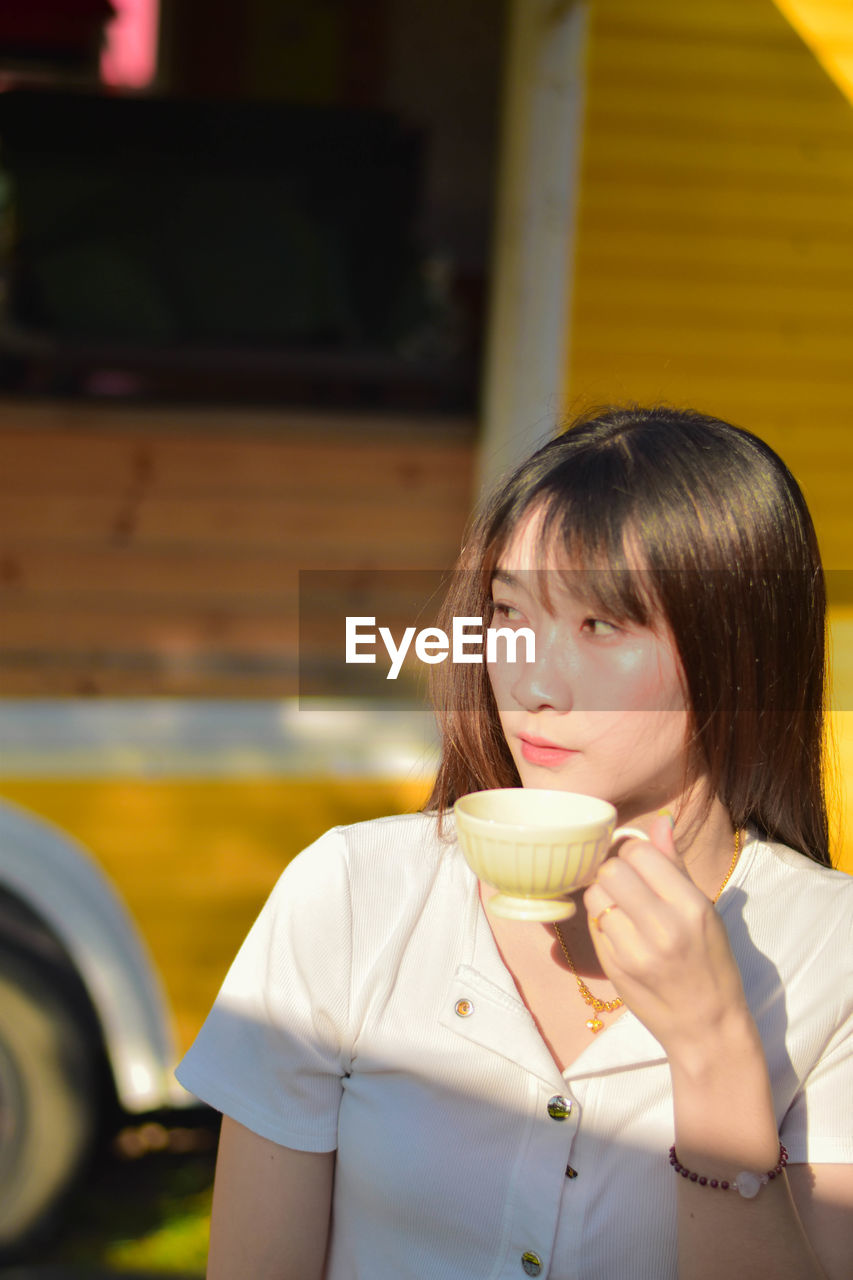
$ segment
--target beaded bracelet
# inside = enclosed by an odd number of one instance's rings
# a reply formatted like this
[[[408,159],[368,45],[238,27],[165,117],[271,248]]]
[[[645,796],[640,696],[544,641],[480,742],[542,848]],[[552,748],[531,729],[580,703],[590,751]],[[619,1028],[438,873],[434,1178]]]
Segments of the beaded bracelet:
[[[761,1188],[782,1173],[788,1162],[788,1152],[780,1142],[779,1161],[773,1169],[762,1175],[746,1171],[738,1173],[736,1179],[731,1181],[707,1178],[689,1170],[679,1162],[674,1144],[669,1150],[669,1162],[675,1173],[701,1186],[708,1186],[713,1189],[736,1190],[743,1198],[754,1198]]]

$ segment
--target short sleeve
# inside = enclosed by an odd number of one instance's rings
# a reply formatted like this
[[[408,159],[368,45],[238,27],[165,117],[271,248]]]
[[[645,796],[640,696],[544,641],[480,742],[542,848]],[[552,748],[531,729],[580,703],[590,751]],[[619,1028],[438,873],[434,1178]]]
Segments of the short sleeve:
[[[343,1079],[350,1063],[349,1021],[351,952],[351,910],[345,846],[342,836],[333,830],[297,856],[284,871],[234,960],[211,1011],[176,1074],[183,1086],[208,1104],[265,1137],[286,1146],[307,1151],[331,1151],[337,1146],[337,1122]]]
[[[781,1139],[788,1151],[791,1163],[853,1163],[853,982],[848,968],[840,977],[838,988],[842,995],[842,1007],[838,1012],[835,1029],[814,1065],[804,1080],[782,1123]]]

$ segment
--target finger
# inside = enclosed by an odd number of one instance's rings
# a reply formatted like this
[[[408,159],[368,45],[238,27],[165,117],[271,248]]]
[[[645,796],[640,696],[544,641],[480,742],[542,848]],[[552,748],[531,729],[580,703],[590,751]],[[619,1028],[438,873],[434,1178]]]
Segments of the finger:
[[[612,977],[611,968],[614,958],[614,948],[622,950],[626,944],[626,934],[628,935],[627,944],[630,948],[631,939],[636,936],[636,931],[628,918],[621,912],[619,907],[599,885],[595,884],[585,891],[584,900],[587,911],[590,936],[595,950],[607,976]],[[618,921],[620,914],[624,919]]]
[[[659,928],[668,909],[672,891],[660,890],[660,881],[671,875],[680,875],[664,855],[646,842],[636,842],[635,849],[605,863],[599,870],[596,883],[610,901],[618,905],[640,932]],[[657,859],[656,873],[650,875],[646,867],[650,857]]]
[[[615,855],[621,856],[651,844],[667,857],[675,865],[681,867],[683,864],[674,840],[674,820],[669,810],[661,810],[659,814],[652,820],[647,838],[643,839],[633,836],[623,835],[614,846]]]
[[[680,856],[676,847],[674,836],[674,818],[669,810],[662,810],[651,823],[649,831],[651,842],[674,862],[679,865],[681,864]]]
[[[597,883],[587,889],[584,895],[584,902],[587,909],[590,935],[595,951],[607,977],[618,986],[618,977],[631,969],[635,958],[639,955],[646,955],[648,949],[630,916]]]
[[[617,906],[611,896],[605,892],[597,882],[585,889],[583,898],[591,931],[600,931],[602,922],[606,914],[612,912]]]
[[[697,891],[686,869],[680,859],[674,859],[671,855],[650,842],[634,842],[621,850],[618,857],[603,865],[599,872],[599,878],[611,894],[615,892],[616,878],[620,866],[629,868],[657,898],[668,904],[685,905],[693,900]]]
[[[620,937],[626,937],[626,928],[633,938],[655,927],[667,909],[665,903],[648,889],[626,866],[620,875],[609,880],[606,886],[597,881],[585,891],[584,898],[591,933],[604,931],[605,924],[614,925],[618,916]]]

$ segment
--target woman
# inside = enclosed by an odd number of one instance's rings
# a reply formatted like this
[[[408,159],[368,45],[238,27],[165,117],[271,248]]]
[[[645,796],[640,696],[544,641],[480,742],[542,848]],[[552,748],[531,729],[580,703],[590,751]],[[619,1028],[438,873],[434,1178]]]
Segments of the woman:
[[[815,538],[802,495],[781,461],[755,436],[695,413],[628,408],[582,421],[540,451],[505,484],[474,525],[449,597],[446,616],[491,616],[500,627],[530,627],[536,638],[534,661],[447,666],[437,700],[445,750],[428,812],[329,832],[288,867],[232,967],[216,1005],[180,1071],[183,1084],[224,1112],[211,1237],[209,1280],[374,1277],[385,1280],[542,1275],[557,1280],[841,1279],[853,1254],[853,994],[850,979],[853,880],[830,869],[823,777],[824,591]],[[652,841],[627,840],[602,866],[572,919],[558,926],[500,921],[483,910],[491,889],[477,882],[454,843],[449,807],[464,792],[517,784],[598,794]]]

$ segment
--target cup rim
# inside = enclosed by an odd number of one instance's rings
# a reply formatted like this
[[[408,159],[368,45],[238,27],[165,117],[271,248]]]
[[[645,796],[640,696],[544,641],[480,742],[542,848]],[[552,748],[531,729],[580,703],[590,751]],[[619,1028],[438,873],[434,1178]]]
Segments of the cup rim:
[[[583,793],[551,788],[510,787],[506,788],[486,788],[458,797],[453,806],[454,816],[461,816],[463,823],[477,826],[495,833],[499,828],[515,831],[528,831],[532,828],[553,830],[563,825],[579,825],[615,821],[617,814],[615,807],[608,801]],[[552,814],[538,822],[533,819],[521,820],[514,818],[488,817],[472,812],[471,807],[479,797],[511,795],[516,797],[522,793],[528,795],[547,796],[549,800],[570,798],[587,802],[590,807],[588,811],[574,818],[562,820]]]

